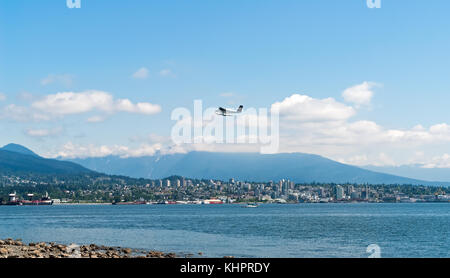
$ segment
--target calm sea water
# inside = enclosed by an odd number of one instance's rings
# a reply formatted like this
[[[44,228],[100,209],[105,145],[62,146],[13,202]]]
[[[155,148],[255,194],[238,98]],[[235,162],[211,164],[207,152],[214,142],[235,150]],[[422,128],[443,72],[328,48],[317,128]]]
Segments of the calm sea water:
[[[16,207],[0,206],[0,238],[21,238],[24,242],[38,241],[86,244],[93,243],[107,245],[196,254],[201,251],[205,257],[220,257],[229,255],[239,257],[369,257],[365,250],[370,243],[380,245],[382,257],[450,257],[450,203],[422,203],[420,204],[325,204],[263,205],[257,208],[244,208],[239,205],[189,205],[95,206],[68,206]]]

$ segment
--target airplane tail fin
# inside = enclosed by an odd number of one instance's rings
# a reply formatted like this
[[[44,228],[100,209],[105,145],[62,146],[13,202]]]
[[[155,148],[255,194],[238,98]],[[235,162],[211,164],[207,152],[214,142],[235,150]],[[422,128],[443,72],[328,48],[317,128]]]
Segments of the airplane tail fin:
[[[238,113],[241,113],[243,109],[243,105],[240,105],[238,109],[237,110]]]

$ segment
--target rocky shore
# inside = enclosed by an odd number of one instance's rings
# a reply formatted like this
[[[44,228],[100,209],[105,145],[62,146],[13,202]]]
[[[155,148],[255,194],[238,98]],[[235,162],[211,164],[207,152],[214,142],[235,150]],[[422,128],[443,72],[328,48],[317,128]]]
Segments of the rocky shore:
[[[52,242],[48,243],[44,242],[24,244],[20,239],[10,239],[0,240],[0,258],[173,258],[177,257],[175,253],[165,253],[157,251],[145,251],[136,249],[117,247],[111,247],[92,244],[79,246],[74,244],[70,245],[59,244]]]

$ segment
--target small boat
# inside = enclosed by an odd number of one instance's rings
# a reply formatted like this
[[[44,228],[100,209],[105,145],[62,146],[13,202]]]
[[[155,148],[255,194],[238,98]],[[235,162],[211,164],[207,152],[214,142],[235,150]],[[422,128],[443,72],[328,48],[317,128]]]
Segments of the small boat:
[[[23,206],[21,205],[32,206],[51,205],[53,204],[53,200],[48,196],[48,193],[43,197],[39,200],[33,200],[33,198],[34,194],[27,194],[28,199],[30,200],[19,200],[17,197],[15,192],[11,194],[9,194],[9,200],[6,204],[6,205],[15,206]]]
[[[223,204],[223,201],[221,200],[215,199],[212,199],[208,200],[204,200],[203,199],[202,204]]]
[[[26,200],[21,201],[22,205],[29,205],[33,206],[46,205],[52,205],[53,203],[53,201],[49,199],[44,199],[44,198],[41,200],[34,200],[30,201]]]
[[[256,208],[259,206],[255,203],[249,203],[244,207],[247,208]]]

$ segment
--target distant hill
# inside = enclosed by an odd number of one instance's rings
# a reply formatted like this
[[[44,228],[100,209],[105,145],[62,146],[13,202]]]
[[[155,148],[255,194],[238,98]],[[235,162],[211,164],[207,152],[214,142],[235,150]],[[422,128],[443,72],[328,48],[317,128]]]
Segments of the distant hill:
[[[62,174],[74,174],[93,173],[93,171],[75,163],[66,161],[62,161],[51,159],[46,159],[39,156],[30,150],[22,146],[13,144],[10,144],[0,149],[0,173],[3,174]]]
[[[360,167],[368,170],[380,172],[395,175],[401,176],[405,176],[411,178],[423,180],[430,180],[439,181],[443,182],[450,181],[450,168],[424,168],[424,165],[420,164],[409,164],[411,165],[393,166],[364,166]]]
[[[1,148],[0,149],[0,150],[9,151],[23,154],[27,155],[31,155],[37,157],[38,157],[38,155],[32,151],[25,147],[17,144],[9,144]]]
[[[156,179],[163,178],[173,175],[178,175],[193,178],[199,178],[227,180],[231,178],[250,181],[277,181],[281,179],[289,179],[297,183],[326,182],[343,183],[347,182],[356,183],[385,184],[407,184],[440,185],[448,186],[450,183],[440,182],[431,182],[372,171],[344,164],[316,155],[299,153],[281,154],[235,153],[192,152],[185,154],[159,155],[134,158],[122,158],[115,156],[111,156],[100,158],[75,159],[71,160],[90,169],[108,174],[123,175],[138,178],[147,178]]]
[[[97,172],[114,175],[120,175],[138,178],[160,179],[175,175],[200,179],[216,179],[227,180],[231,178],[249,181],[263,181],[289,179],[298,183],[324,182],[343,183],[398,184],[415,184],[448,186],[450,183],[442,181],[432,182],[364,169],[344,164],[316,155],[299,153],[281,154],[235,153],[193,152],[185,154],[173,154],[167,155],[159,154],[151,156],[132,158],[122,158],[115,156],[96,158],[76,159],[69,161],[42,158],[32,151],[20,145],[10,144],[0,149],[0,174],[8,173],[17,174],[75,175],[93,173]]]

